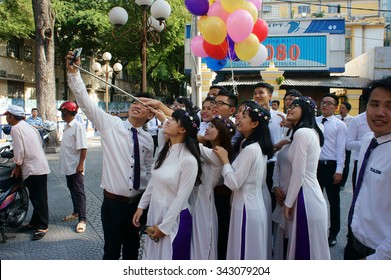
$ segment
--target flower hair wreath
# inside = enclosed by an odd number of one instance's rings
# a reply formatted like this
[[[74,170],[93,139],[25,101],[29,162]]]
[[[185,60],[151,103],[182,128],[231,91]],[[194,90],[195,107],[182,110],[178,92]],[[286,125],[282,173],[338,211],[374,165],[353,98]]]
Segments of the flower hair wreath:
[[[314,109],[316,110],[317,108],[315,102],[312,102],[314,101],[310,98],[312,97],[306,97],[302,96],[300,97],[296,97],[295,100],[303,101],[304,102],[308,104]]]
[[[192,117],[188,111],[185,111],[185,116],[189,118],[190,121],[192,126],[198,130],[199,130],[199,127],[198,127],[196,122],[193,117],[193,115]]]
[[[227,120],[220,115],[217,115],[213,118],[217,119],[222,120],[225,124],[229,131],[230,132],[232,133],[233,132],[233,128],[231,124],[227,122]]]
[[[256,113],[261,119],[263,118],[264,120],[268,122],[270,118],[270,117],[264,114],[264,112],[263,112],[257,108],[253,109],[251,107],[247,106],[245,106],[245,111],[252,111]]]

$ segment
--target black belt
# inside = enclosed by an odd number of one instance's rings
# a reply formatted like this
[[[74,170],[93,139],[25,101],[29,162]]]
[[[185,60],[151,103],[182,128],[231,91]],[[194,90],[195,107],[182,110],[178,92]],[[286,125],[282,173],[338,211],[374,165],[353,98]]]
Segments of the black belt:
[[[366,246],[363,244],[353,236],[353,246],[354,248],[361,256],[365,257],[371,255],[375,253],[375,250]]]
[[[319,160],[318,163],[320,165],[336,165],[337,161],[336,163],[336,160]]]
[[[128,197],[114,194],[109,192],[105,190],[104,191],[104,196],[107,198],[118,201],[125,202],[130,204],[138,202],[136,203],[138,203],[141,198],[142,194],[137,195],[133,197]]]

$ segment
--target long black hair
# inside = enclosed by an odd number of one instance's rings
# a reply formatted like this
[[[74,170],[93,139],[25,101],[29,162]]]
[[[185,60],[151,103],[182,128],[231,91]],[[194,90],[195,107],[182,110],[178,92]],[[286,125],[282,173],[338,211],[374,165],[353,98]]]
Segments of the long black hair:
[[[322,132],[317,124],[315,117],[316,115],[316,103],[309,97],[303,96],[293,100],[292,105],[297,104],[302,110],[302,114],[300,119],[298,123],[294,126],[293,131],[291,138],[291,142],[293,139],[294,135],[297,130],[304,127],[307,128],[311,128],[315,129],[318,134],[320,142],[320,146],[322,147],[324,143],[324,136]]]
[[[253,143],[258,143],[262,149],[262,153],[270,158],[274,156],[273,148],[273,144],[271,138],[270,131],[268,126],[270,119],[270,112],[261,106],[256,103],[252,101],[245,101],[238,107],[244,106],[244,110],[243,110],[242,114],[248,114],[252,121],[258,121],[259,123],[258,125],[245,140],[241,145],[241,141],[237,142],[236,150],[239,151],[239,147],[244,148],[249,145]]]
[[[201,184],[201,178],[202,170],[201,163],[199,146],[197,137],[198,129],[200,122],[197,114],[180,109],[178,109],[173,112],[172,116],[186,131],[184,141],[185,145],[192,155],[196,158],[197,162],[198,170],[195,185]],[[158,156],[157,161],[156,159],[155,169],[158,169],[163,163],[167,157],[169,153],[171,143],[168,139]]]

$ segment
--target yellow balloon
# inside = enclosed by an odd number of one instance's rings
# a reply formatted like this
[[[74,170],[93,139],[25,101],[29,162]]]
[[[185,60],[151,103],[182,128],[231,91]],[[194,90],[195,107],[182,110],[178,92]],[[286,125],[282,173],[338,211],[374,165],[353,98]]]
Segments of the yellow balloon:
[[[216,0],[209,0],[209,4],[210,6],[215,3]]]
[[[204,28],[204,24],[205,20],[209,17],[205,15],[206,16],[200,16],[198,19],[197,28],[198,26],[198,30],[201,34],[202,33]]]
[[[247,0],[221,0],[221,4],[226,11],[230,13],[238,9],[241,9],[244,5],[246,1]]]
[[[215,45],[220,45],[225,39],[227,35],[226,27],[224,21],[220,18],[216,16],[210,16],[203,20],[202,27],[203,31],[202,34],[203,38],[209,43]]]
[[[258,16],[258,12],[256,6],[251,2],[246,1],[242,8],[243,9],[248,11],[252,17],[255,24],[256,20],[257,22]]]
[[[239,59],[245,61],[249,60],[254,57],[257,53],[260,45],[259,40],[256,35],[255,36],[252,32],[248,37],[239,43],[235,43],[235,45],[234,49]]]

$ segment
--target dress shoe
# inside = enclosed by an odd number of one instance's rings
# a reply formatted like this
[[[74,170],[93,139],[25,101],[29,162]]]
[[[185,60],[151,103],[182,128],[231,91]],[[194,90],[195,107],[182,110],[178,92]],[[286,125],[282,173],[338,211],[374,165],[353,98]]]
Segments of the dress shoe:
[[[329,248],[330,247],[332,247],[336,245],[337,244],[337,240],[336,237],[332,236],[331,235],[328,239]]]

